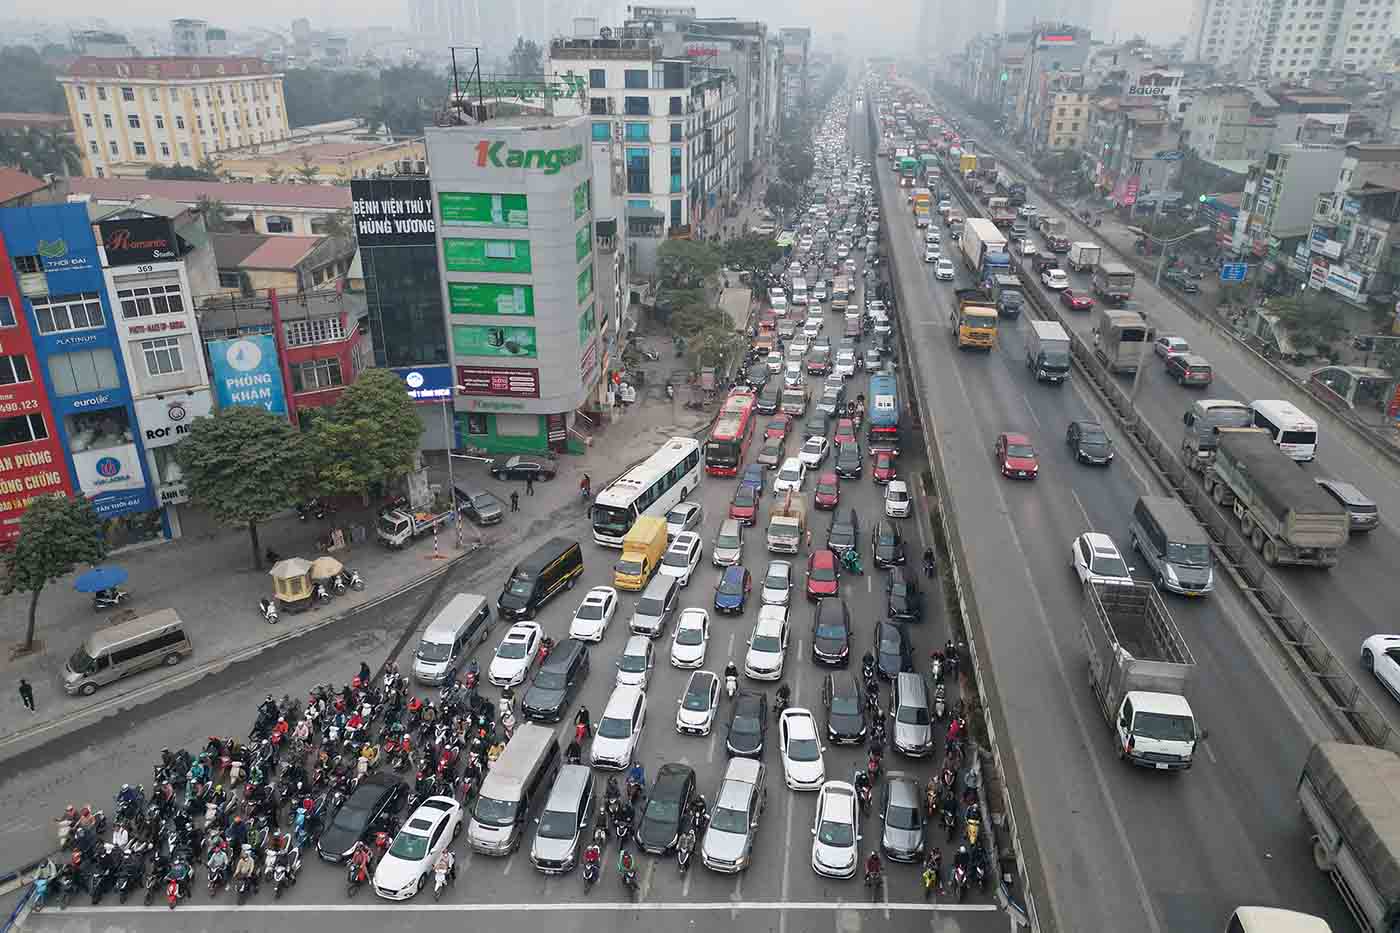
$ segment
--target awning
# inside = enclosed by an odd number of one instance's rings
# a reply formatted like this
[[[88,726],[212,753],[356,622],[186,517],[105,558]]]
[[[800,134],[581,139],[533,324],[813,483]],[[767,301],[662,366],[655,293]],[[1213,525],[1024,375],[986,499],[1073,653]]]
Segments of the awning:
[[[650,207],[643,208],[628,206],[625,211],[626,215],[629,220],[637,219],[644,220],[665,220],[665,213]]]

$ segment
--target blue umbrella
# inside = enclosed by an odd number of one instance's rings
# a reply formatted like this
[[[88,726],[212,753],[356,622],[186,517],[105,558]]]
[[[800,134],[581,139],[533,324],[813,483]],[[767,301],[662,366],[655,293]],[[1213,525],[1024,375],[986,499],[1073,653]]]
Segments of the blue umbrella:
[[[129,575],[126,570],[118,567],[99,566],[79,576],[74,583],[75,590],[79,592],[90,593],[111,589],[118,586],[126,581]]]

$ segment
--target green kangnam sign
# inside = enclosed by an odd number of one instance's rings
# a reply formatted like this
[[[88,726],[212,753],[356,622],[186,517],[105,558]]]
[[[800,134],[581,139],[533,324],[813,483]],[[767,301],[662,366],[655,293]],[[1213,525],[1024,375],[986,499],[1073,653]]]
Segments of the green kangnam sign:
[[[479,168],[494,167],[499,168],[538,169],[549,175],[555,174],[565,167],[581,161],[584,153],[582,145],[556,149],[519,149],[508,147],[504,141],[479,140],[476,145],[477,163]]]

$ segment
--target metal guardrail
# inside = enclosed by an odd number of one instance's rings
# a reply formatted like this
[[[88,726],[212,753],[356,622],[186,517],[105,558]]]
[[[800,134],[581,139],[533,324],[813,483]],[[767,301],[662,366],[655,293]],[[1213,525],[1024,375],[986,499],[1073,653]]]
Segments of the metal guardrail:
[[[1238,585],[1246,599],[1292,659],[1304,685],[1344,739],[1400,752],[1400,734],[1347,670],[1344,661],[1328,648],[1317,628],[1294,603],[1257,552],[1235,526],[1232,512],[1217,507],[1177,454],[1180,446],[1169,444],[1138,414],[1125,391],[1056,307],[1043,296],[1037,281],[1018,263],[1012,269],[1022,283],[1022,289],[1038,318],[1059,322],[1070,336],[1073,360],[1111,410],[1121,430],[1147,458],[1163,482],[1186,504],[1212,539],[1215,554]],[[985,216],[980,206],[957,181],[950,178],[949,185],[969,216]]]

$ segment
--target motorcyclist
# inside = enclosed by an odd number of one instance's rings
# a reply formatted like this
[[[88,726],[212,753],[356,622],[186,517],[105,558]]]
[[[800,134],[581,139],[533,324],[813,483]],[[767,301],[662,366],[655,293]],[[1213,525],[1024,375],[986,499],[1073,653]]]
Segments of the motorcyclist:
[[[620,789],[616,775],[610,775],[608,778],[605,791],[605,797],[608,802],[618,799],[621,795]]]
[[[448,849],[444,849],[434,864],[434,868],[435,872],[443,872],[449,884],[455,882],[455,855]]]
[[[211,878],[220,872],[226,872],[228,867],[229,859],[228,853],[225,846],[221,845],[216,847],[210,855],[207,861],[207,868],[208,874]]]
[[[183,853],[174,858],[166,874],[166,880],[176,882],[178,886],[179,896],[184,899],[189,897],[190,868]]]
[[[969,851],[966,845],[960,845],[956,854],[954,865],[955,869],[960,868],[965,872],[969,872],[971,868],[970,862],[971,858]]]
[[[865,864],[865,870],[867,877],[879,878],[882,873],[882,863],[878,852],[872,850]]]
[[[778,710],[780,711],[786,708],[790,704],[791,694],[790,688],[786,682],[781,682],[778,687],[776,693],[778,701]]]
[[[372,853],[368,845],[362,840],[356,843],[351,852],[349,861],[355,868],[358,879],[363,883],[368,877]]]
[[[372,673],[366,662],[360,662],[358,675],[362,684],[368,685],[372,679]]]
[[[620,874],[623,878],[626,884],[629,878],[635,878],[635,865],[631,853],[624,848],[621,852],[618,863],[618,869]]]
[[[259,718],[263,720],[271,720],[278,716],[278,707],[272,695],[268,694],[258,710]],[[163,755],[165,754],[163,749]]]
[[[252,889],[256,894],[259,882],[257,866],[253,856],[252,846],[246,844],[242,847],[239,859],[235,866],[233,877],[239,885],[246,879],[250,879],[252,883]]]
[[[570,742],[566,750],[565,759],[567,764],[577,764],[581,763],[581,754],[582,750],[579,743],[576,739]]]
[[[628,771],[627,780],[627,784],[629,788],[635,787],[639,789],[644,789],[646,785],[644,767],[640,762],[635,762]]]
[[[732,661],[726,664],[724,671],[724,676],[726,683],[726,687],[731,679],[737,683],[738,673],[736,664]]]
[[[590,716],[590,712],[586,706],[580,706],[575,718],[575,725],[583,727],[583,738],[591,737],[592,731]]]
[[[867,649],[862,658],[862,667],[863,671],[873,671],[875,666],[875,659],[873,653]]]
[[[923,565],[926,576],[932,577],[936,566],[936,560],[934,550],[930,547],[925,547],[923,554]]]
[[[580,491],[583,498],[587,499],[591,498],[591,479],[588,473],[584,473],[580,481]]]
[[[123,808],[133,808],[139,805],[141,801],[141,794],[129,784],[123,784],[117,795],[117,802],[119,810]]]
[[[692,800],[690,805],[691,817],[692,821],[698,826],[703,825],[707,820],[707,802],[702,794],[697,794]]]

